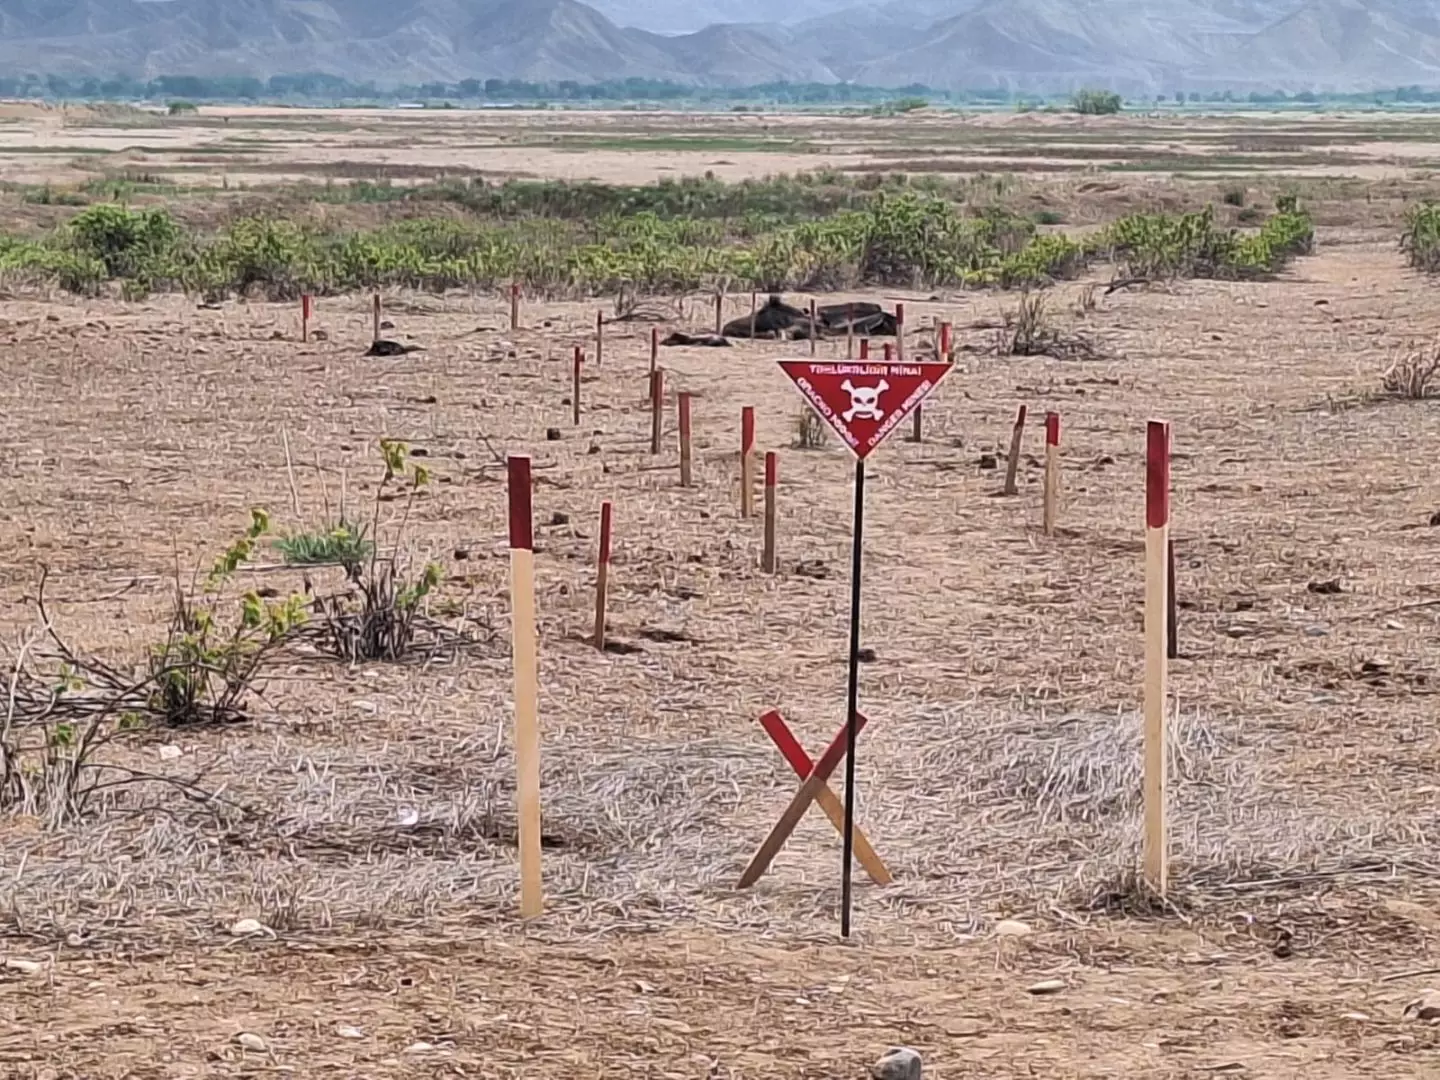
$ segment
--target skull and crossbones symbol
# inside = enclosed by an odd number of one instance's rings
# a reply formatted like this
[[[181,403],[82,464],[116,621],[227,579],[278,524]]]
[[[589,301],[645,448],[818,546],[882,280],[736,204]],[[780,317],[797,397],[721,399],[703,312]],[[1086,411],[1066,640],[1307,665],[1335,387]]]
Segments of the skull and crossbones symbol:
[[[855,386],[847,379],[840,387],[851,396],[851,408],[843,413],[843,419],[848,423],[857,416],[876,421],[883,420],[886,411],[878,407],[879,395],[890,387],[888,382],[882,378],[876,386]]]

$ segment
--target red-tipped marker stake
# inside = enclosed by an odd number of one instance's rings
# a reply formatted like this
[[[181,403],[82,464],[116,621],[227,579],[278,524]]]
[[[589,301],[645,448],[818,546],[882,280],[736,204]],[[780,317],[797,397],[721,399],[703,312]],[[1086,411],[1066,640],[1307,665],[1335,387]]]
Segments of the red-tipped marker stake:
[[[1060,447],[1060,418],[1057,413],[1047,412],[1045,420],[1046,446],[1043,497],[1043,530],[1045,535],[1049,536],[1054,534],[1058,508],[1060,473],[1059,451]]]
[[[949,321],[940,323],[937,350],[937,359],[946,362],[951,362],[952,344],[952,325]]]
[[[595,321],[595,339],[596,349],[595,362],[598,369],[602,362],[603,338],[603,313],[597,310]]]
[[[1146,485],[1145,685],[1144,700],[1144,874],[1147,883],[1162,897],[1168,890],[1168,854],[1166,821],[1168,736],[1167,725],[1167,618],[1170,467],[1170,423],[1151,420],[1147,426]]]
[[[765,454],[764,494],[764,521],[762,559],[762,568],[765,573],[772,574],[776,573],[776,528],[778,469],[778,456],[773,450]]]
[[[866,361],[869,359],[869,345],[870,343],[868,338],[861,338],[859,345],[859,360]]]
[[[533,535],[531,496],[531,458],[513,455],[508,458],[509,541],[511,562],[512,649],[514,678],[515,728],[518,805],[518,842],[521,874],[520,911],[523,918],[538,917],[542,911],[540,777],[540,753],[537,711],[538,692]]]
[[[885,343],[883,346],[883,358],[884,362],[889,363],[894,361],[894,346],[890,343]]]
[[[724,293],[717,293],[715,299],[715,334],[720,335],[723,329],[723,315]]]
[[[313,297],[309,294],[302,294],[302,342],[308,342],[309,338],[309,324],[311,319],[313,307]]]
[[[741,513],[743,518],[754,517],[753,478],[753,455],[755,439],[755,424],[754,407],[745,405],[742,409],[741,428]]]
[[[520,287],[518,283],[512,283],[510,290],[510,329],[513,331],[519,329]]]
[[[572,389],[572,423],[577,426],[580,424],[581,412],[581,378],[583,359],[583,349],[579,346],[575,346],[573,358]]]
[[[658,359],[659,339],[658,328],[652,326],[650,338],[650,370],[652,373],[656,370],[658,363]]]
[[[663,383],[663,369],[656,368],[650,375],[651,419],[651,455],[658,455],[661,451],[662,426],[664,394]]]
[[[1024,431],[1027,415],[1027,406],[1022,403],[1018,409],[1012,432],[1005,479],[1002,494],[1008,496],[1017,495],[1017,474]]]
[[[679,443],[680,461],[680,483],[682,487],[692,487],[691,401],[691,393],[682,391],[678,396],[677,406],[678,410]]]
[[[903,303],[897,303],[895,309],[896,331],[896,358],[903,363],[905,359],[904,335],[905,331],[905,311]]]
[[[379,341],[381,334],[382,308],[381,295],[377,292],[373,294],[373,336],[372,340]]]
[[[605,644],[606,610],[608,583],[608,574],[611,552],[612,504],[605,500],[601,505],[596,595],[595,619],[593,640],[595,648],[603,652]]]

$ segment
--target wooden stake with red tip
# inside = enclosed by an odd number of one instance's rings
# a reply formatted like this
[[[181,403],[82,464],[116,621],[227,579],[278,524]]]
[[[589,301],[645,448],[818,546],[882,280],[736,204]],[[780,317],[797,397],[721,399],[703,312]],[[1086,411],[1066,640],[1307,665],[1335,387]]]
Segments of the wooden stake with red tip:
[[[520,288],[519,283],[512,283],[510,290],[510,327],[511,331],[517,330],[519,326]]]
[[[381,334],[382,310],[382,301],[379,292],[373,293],[373,335],[372,340],[376,341],[380,340]]]
[[[895,310],[896,332],[896,358],[903,363],[905,359],[904,334],[905,312],[904,303],[897,303]]]
[[[937,347],[937,360],[944,362],[951,362],[952,354],[952,324],[947,321],[940,323]]]
[[[602,362],[603,342],[603,313],[597,310],[595,321],[595,343],[596,347],[595,358],[595,362],[598,369]]]
[[[1058,413],[1047,412],[1045,420],[1046,448],[1044,471],[1043,506],[1043,530],[1045,535],[1049,536],[1054,534],[1058,512],[1060,473],[1059,451],[1060,447],[1060,418]]]
[[[581,380],[583,357],[583,349],[578,345],[574,347],[572,381],[572,423],[577,426],[580,424],[581,414]]]
[[[312,314],[313,306],[313,297],[309,294],[302,294],[301,300],[302,304],[302,342],[308,343],[309,339],[309,326]]]
[[[718,336],[722,333],[723,325],[723,315],[724,293],[717,292],[715,299],[715,332]]]
[[[1006,474],[1002,494],[1008,496],[1017,495],[1017,475],[1024,430],[1027,416],[1027,406],[1022,403],[1018,408],[1013,428],[1007,463]]]
[[[542,914],[540,773],[540,751],[538,721],[538,664],[536,632],[533,527],[531,497],[531,459],[526,456],[511,455],[507,461],[508,483],[512,654],[513,660],[520,875],[520,914],[526,919]]]
[[[742,410],[741,427],[741,516],[749,519],[755,515],[754,503],[753,460],[755,437],[755,418],[753,406],[744,406]]]
[[[1168,849],[1166,816],[1168,740],[1167,719],[1167,617],[1169,577],[1167,563],[1170,517],[1170,424],[1152,419],[1147,426],[1146,481],[1146,536],[1144,728],[1144,876],[1148,885],[1163,898],[1168,888]]]
[[[680,483],[682,487],[692,487],[691,399],[691,392],[680,392],[677,399],[680,461]]]
[[[663,385],[663,369],[656,368],[650,375],[651,421],[651,442],[650,451],[652,455],[658,455],[661,450],[664,392]]]
[[[604,500],[601,505],[598,553],[594,632],[593,637],[594,647],[603,653],[605,644],[606,612],[608,589],[608,573],[611,553],[612,503]]]
[[[859,361],[868,361],[869,357],[869,347],[870,343],[868,338],[861,338],[859,346]]]
[[[773,451],[768,451],[765,456],[764,489],[764,518],[762,560],[762,569],[765,573],[772,574],[776,573],[776,529],[778,466],[778,455]]]
[[[649,369],[652,373],[657,369],[658,363],[659,336],[657,327],[652,327],[650,337],[650,360]]]

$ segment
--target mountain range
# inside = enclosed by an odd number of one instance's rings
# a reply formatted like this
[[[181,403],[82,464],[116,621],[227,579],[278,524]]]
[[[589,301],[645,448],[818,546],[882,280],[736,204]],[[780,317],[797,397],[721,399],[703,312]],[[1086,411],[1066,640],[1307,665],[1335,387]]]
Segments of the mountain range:
[[[74,76],[269,75],[319,72],[382,85],[481,78],[593,82],[639,77],[699,86],[739,86],[782,81],[966,90],[997,88],[1045,94],[1098,85],[1132,96],[1189,91],[1361,91],[1407,85],[1440,86],[1440,0],[884,0],[792,0],[780,9],[765,0],[433,0],[0,0],[0,67],[12,72]]]

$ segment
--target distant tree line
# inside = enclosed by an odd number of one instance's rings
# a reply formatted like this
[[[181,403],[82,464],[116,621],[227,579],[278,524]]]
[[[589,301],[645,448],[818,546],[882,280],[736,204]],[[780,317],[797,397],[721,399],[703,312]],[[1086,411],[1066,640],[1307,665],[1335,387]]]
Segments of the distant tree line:
[[[847,84],[777,82],[741,87],[698,87],[662,80],[638,78],[592,82],[569,80],[543,83],[494,78],[383,87],[316,72],[269,77],[172,75],[143,80],[122,76],[107,79],[33,74],[0,76],[0,97],[84,100],[214,102],[227,101],[414,102],[434,107],[450,102],[513,103],[700,102],[793,105],[905,105],[900,111],[926,104],[1025,106],[1066,103],[1082,112],[1114,112],[1122,106],[1121,96],[1103,88],[1082,90],[1074,95],[1039,95],[1000,89],[940,91],[918,84],[894,89]],[[1440,88],[1409,87],[1350,94],[1339,93],[1262,91],[1240,94],[1232,91],[1180,92],[1133,100],[1135,104],[1286,105],[1357,105],[1432,104],[1440,102]]]

